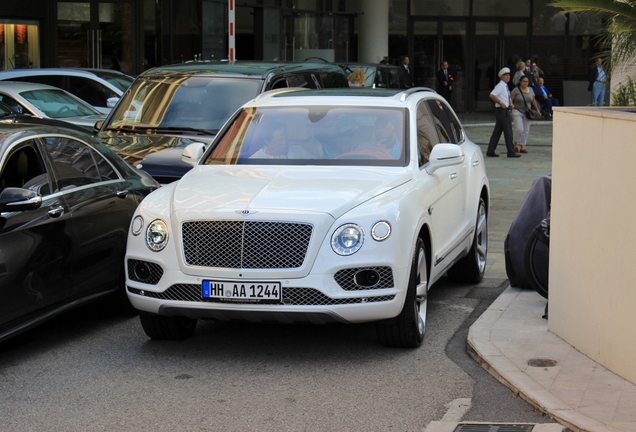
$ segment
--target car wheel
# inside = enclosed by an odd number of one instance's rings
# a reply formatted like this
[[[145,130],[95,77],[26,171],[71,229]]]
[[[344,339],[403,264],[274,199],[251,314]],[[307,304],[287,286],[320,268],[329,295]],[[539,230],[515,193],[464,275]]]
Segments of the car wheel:
[[[144,331],[149,338],[160,340],[182,340],[190,337],[193,333],[197,324],[197,320],[181,316],[171,317],[145,313],[140,313],[140,320]]]
[[[405,301],[402,311],[396,318],[387,322],[376,323],[377,336],[380,343],[385,346],[391,347],[414,348],[420,346],[423,340],[426,328],[428,279],[426,249],[422,240],[418,238],[413,256]],[[418,288],[425,293],[418,296],[417,292]]]
[[[485,273],[487,258],[488,239],[487,216],[485,201],[480,199],[475,227],[475,233],[471,248],[468,254],[450,268],[447,275],[455,282],[478,283],[482,280]]]

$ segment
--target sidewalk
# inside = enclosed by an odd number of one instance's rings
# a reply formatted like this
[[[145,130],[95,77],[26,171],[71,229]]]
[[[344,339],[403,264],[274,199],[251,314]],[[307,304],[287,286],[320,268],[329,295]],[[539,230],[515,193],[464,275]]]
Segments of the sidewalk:
[[[547,301],[534,291],[509,287],[469,329],[467,348],[472,357],[501,382],[533,405],[573,431],[607,432],[614,431],[636,431],[636,385],[624,380],[579,352],[567,343],[548,330],[548,321],[542,318]],[[552,122],[534,122],[531,128],[527,154],[518,159],[498,158],[486,158],[487,170],[491,185],[491,216],[489,220],[489,245],[487,278],[506,279],[503,243],[511,223],[534,178],[551,173]],[[469,139],[481,146],[484,153],[494,125],[492,115],[460,115]],[[498,149],[504,147],[503,136]]]

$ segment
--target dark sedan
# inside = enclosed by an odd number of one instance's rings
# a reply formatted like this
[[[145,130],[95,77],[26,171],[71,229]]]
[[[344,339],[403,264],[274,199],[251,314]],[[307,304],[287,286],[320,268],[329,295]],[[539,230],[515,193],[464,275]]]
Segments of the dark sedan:
[[[71,308],[116,293],[125,299],[123,290],[124,270],[123,265],[127,233],[133,213],[143,198],[156,188],[156,184],[149,175],[131,167],[112,151],[89,135],[67,128],[31,123],[0,122],[0,342]]]

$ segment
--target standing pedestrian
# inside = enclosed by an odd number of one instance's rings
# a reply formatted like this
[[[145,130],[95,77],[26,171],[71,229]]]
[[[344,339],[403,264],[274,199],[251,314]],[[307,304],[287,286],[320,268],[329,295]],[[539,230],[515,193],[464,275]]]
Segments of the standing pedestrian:
[[[589,80],[588,91],[592,91],[592,99],[591,104],[593,105],[600,106],[604,105],[605,99],[605,89],[607,77],[606,73],[603,67],[602,60],[601,58],[597,58],[595,65],[591,67],[589,76]]]
[[[438,92],[447,102],[451,103],[451,97],[453,89],[453,82],[455,78],[454,75],[449,68],[448,62],[445,59],[442,63],[442,67],[438,70],[436,75],[438,86]]]
[[[495,103],[495,127],[490,139],[486,155],[490,157],[498,157],[495,151],[502,133],[503,133],[507,150],[507,157],[520,157],[520,154],[514,152],[511,113],[511,109],[514,108],[510,96],[510,92],[508,86],[510,79],[510,68],[504,67],[498,73],[500,80],[489,95],[490,99]]]
[[[538,113],[540,112],[538,108],[534,92],[530,85],[530,81],[527,76],[523,76],[520,80],[518,86],[511,93],[511,97],[514,108],[512,112],[512,118],[515,126],[514,135],[514,152],[527,153],[526,145],[530,126],[530,120],[526,114],[531,107]],[[520,149],[516,146],[519,145]]]

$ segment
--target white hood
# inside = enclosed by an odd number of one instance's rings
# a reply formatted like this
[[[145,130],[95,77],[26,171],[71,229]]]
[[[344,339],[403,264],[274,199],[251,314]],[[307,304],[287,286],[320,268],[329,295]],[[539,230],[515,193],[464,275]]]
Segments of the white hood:
[[[224,166],[196,166],[177,183],[173,197],[173,211],[199,213],[245,210],[268,211],[313,212],[328,213],[335,218],[375,196],[379,195],[412,179],[410,173],[403,168],[388,168],[380,175],[376,169],[368,170],[363,167],[268,166],[226,165]]]

